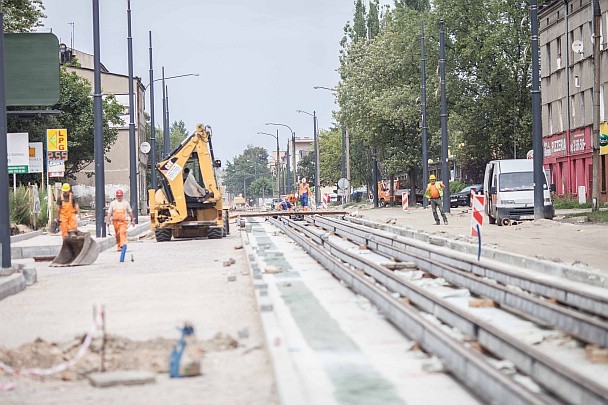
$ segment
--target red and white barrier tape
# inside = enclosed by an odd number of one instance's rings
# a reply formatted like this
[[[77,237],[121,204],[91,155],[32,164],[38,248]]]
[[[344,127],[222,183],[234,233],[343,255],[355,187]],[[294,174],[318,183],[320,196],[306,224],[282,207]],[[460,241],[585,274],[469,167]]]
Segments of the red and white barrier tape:
[[[5,373],[17,375],[36,376],[47,376],[61,372],[74,365],[84,356],[91,344],[95,334],[101,329],[104,315],[103,309],[97,312],[94,322],[87,334],[76,355],[72,359],[46,369],[35,368],[25,369],[16,369],[0,361],[0,370],[4,371]]]

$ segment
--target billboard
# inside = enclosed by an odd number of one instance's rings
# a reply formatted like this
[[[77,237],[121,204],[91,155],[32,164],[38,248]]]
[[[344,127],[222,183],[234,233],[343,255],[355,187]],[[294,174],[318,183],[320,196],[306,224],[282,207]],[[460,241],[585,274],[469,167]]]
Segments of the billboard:
[[[19,174],[28,173],[29,167],[29,133],[7,133],[7,149],[8,171],[9,174]]]

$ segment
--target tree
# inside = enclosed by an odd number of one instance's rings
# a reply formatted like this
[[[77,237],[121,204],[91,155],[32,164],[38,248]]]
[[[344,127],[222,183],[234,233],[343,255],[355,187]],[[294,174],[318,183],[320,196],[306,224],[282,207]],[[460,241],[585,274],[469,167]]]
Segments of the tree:
[[[249,188],[248,196],[252,196],[255,198],[265,198],[272,197],[275,193],[276,182],[273,182],[271,178],[267,177],[257,177],[251,184]]]
[[[356,0],[355,5],[355,11],[353,23],[353,38],[352,36],[353,41],[365,40],[367,37],[366,14],[365,6],[362,0]]]
[[[91,97],[91,86],[88,81],[72,72],[68,72],[64,67],[60,69],[60,98],[58,103],[51,108],[62,111],[58,116],[22,117],[8,115],[7,128],[9,132],[29,132],[31,141],[46,141],[46,129],[55,128],[66,128],[68,133],[68,149],[69,157],[66,163],[66,177],[71,178],[94,161],[94,150],[93,146],[94,122],[93,101]],[[106,96],[102,103],[104,121],[103,126],[103,140],[104,150],[108,152],[117,137],[118,129],[110,127],[121,123],[119,115],[123,110],[123,106],[118,103],[113,95]],[[24,176],[23,181],[28,181]]]
[[[5,32],[10,33],[28,32],[33,31],[33,29],[42,25],[41,19],[46,17],[43,12],[44,8],[42,0],[1,0],[4,14],[4,28]]]
[[[268,154],[267,150],[261,147],[255,147],[249,144],[240,156],[238,155],[233,162],[227,161],[224,182],[227,190],[234,194],[241,194],[248,197],[262,197],[258,193],[263,190],[259,188],[252,194],[251,186],[257,179],[264,178],[272,181],[272,176],[268,164]]]
[[[367,28],[368,38],[371,39],[375,37],[379,34],[380,30],[379,2],[379,0],[374,0],[369,2],[369,10],[367,20]]]
[[[298,162],[297,170],[296,173],[299,178],[306,178],[309,183],[314,184],[315,170],[314,163],[314,155],[311,150],[311,152],[302,157]]]
[[[184,122],[181,120],[179,121],[174,121],[170,128],[170,150],[173,150],[178,147],[183,140],[189,135]]]
[[[337,184],[338,180],[342,177],[341,173],[342,151],[342,134],[340,128],[333,128],[328,131],[321,131],[318,138],[319,142],[320,156],[320,186],[333,186]]]

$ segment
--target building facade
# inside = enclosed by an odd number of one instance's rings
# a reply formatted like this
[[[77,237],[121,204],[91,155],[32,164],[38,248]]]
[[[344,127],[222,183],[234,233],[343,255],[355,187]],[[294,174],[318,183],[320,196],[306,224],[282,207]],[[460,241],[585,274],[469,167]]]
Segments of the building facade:
[[[550,182],[555,184],[557,195],[576,195],[584,191],[587,200],[591,199],[592,181],[592,147],[594,67],[593,62],[593,0],[557,0],[546,2],[539,14],[539,22],[541,69],[542,127],[544,158],[544,168],[550,172]],[[601,67],[600,84],[600,133],[608,133],[608,122],[607,105],[605,98],[608,87],[608,64],[606,51],[608,47],[608,0],[600,0],[600,6],[602,13],[600,31]],[[607,193],[607,178],[608,174],[607,161],[608,147],[602,147],[600,153],[600,179],[601,201],[608,201]]]
[[[101,71],[101,87],[103,96],[112,94],[125,109],[121,116],[123,123],[115,127],[118,131],[116,141],[105,154],[106,160],[104,164],[106,201],[113,199],[117,189],[122,189],[128,202],[131,194],[130,185],[129,108],[129,75],[111,73],[102,64]],[[140,78],[134,77],[135,123],[137,154],[137,168],[138,205],[141,213],[145,214],[147,210],[146,174],[148,161],[148,156],[140,151],[139,145],[146,140],[144,106],[145,89]],[[84,168],[76,177],[74,192],[84,204],[92,203],[95,199],[95,189],[94,162]],[[93,87],[94,79],[93,60],[92,56],[72,49],[72,53],[77,59],[81,67],[66,67],[68,71],[74,72],[79,76],[85,78]]]

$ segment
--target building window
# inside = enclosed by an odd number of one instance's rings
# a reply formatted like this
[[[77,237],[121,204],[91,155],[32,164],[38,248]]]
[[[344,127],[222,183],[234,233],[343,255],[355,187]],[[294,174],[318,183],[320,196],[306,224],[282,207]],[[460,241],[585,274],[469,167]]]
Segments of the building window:
[[[548,103],[548,113],[549,133],[550,135],[554,133],[553,128],[553,116],[552,107],[552,103]]]
[[[570,97],[571,101],[571,116],[576,126],[576,122],[574,119],[576,116],[576,104],[575,100],[576,100],[575,96],[572,96]]]
[[[558,105],[558,112],[559,124],[560,132],[562,132],[564,131],[563,114],[563,100],[559,100]]]
[[[581,126],[581,127],[585,125],[585,93],[583,90],[580,94],[580,113],[579,118],[580,116],[579,122],[579,126]]]
[[[547,43],[546,46],[546,51],[547,71],[547,75],[550,75],[552,71],[551,64],[551,57],[552,59],[551,52],[550,43]]]
[[[559,69],[561,68],[562,48],[562,45],[561,36],[560,36],[556,38],[557,55],[556,64],[556,68]]]

